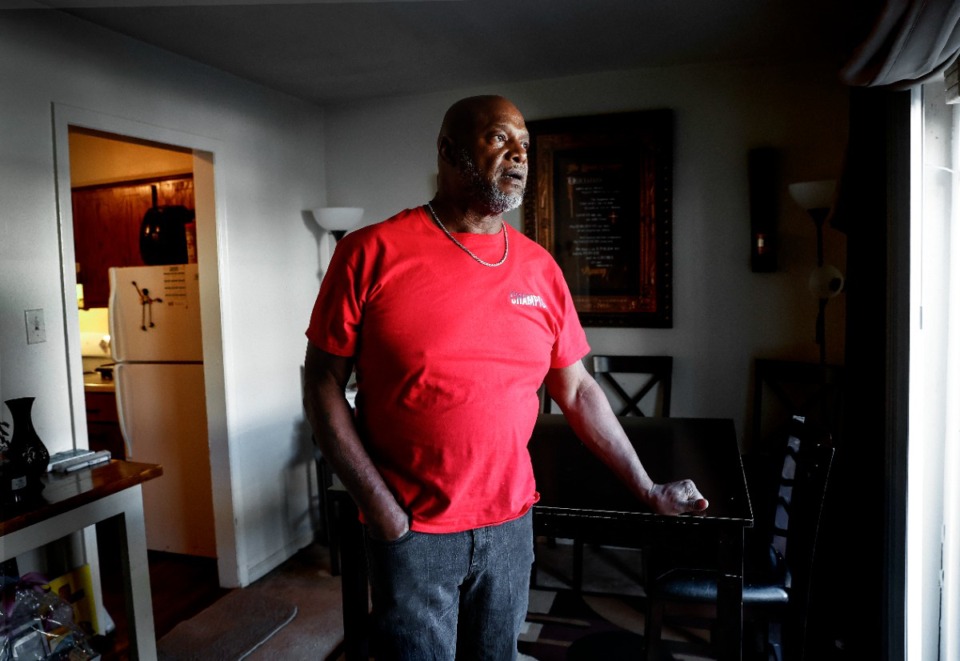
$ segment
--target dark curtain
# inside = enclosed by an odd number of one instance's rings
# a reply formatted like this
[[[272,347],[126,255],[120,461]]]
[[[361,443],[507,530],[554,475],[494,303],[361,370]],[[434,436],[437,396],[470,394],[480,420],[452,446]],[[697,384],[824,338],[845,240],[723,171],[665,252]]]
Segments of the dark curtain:
[[[887,0],[879,11],[867,36],[857,46],[841,72],[841,79],[849,85],[904,89],[927,80],[942,72],[960,53],[960,4],[954,0]]]
[[[890,389],[903,384],[902,360],[909,333],[899,329],[902,310],[893,298],[899,295],[896,282],[908,283],[909,267],[893,256],[908,254],[910,244],[902,239],[902,230],[909,230],[908,211],[902,204],[909,193],[909,145],[905,133],[909,128],[910,93],[854,87],[850,95],[850,145],[841,184],[843,192],[834,209],[834,225],[841,221],[847,237],[846,310],[844,425],[837,441],[837,451],[824,508],[823,533],[819,547],[811,617],[812,659],[840,660],[855,659],[900,660],[903,652],[891,641],[903,640],[902,553],[891,549],[902,544],[904,518],[899,510],[905,484],[903,476],[906,437],[896,432],[905,417]]]
[[[868,18],[848,49],[851,54],[839,75],[850,87],[849,141],[830,224],[847,235],[846,336],[847,407],[825,511],[824,537],[818,558],[817,601],[822,609],[812,620],[820,659],[904,659],[905,517],[909,319],[909,244],[910,88],[940,75],[960,54],[960,0],[885,0],[859,16]]]
[[[866,88],[879,91],[903,91],[939,76],[960,55],[960,0],[881,0],[849,10],[854,16],[842,15],[849,33],[844,49],[850,53],[840,73],[841,80],[856,90]],[[860,115],[864,117],[864,123],[871,123],[872,105],[868,100],[858,104],[855,98],[851,104],[850,124],[851,128],[843,172],[840,178],[831,223],[834,228],[846,232],[857,222],[875,223],[878,201],[877,182],[870,181],[868,174],[873,164],[873,136],[857,133]],[[880,100],[883,94],[875,94],[864,97]]]

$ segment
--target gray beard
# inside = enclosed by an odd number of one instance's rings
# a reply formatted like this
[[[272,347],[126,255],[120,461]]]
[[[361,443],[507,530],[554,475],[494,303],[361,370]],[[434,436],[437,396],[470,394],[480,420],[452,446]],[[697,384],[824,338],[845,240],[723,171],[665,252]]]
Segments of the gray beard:
[[[472,158],[466,150],[460,148],[457,152],[457,165],[460,176],[474,200],[484,205],[491,214],[500,214],[517,208],[521,205],[524,195],[524,188],[515,193],[505,193],[492,181],[485,179]]]

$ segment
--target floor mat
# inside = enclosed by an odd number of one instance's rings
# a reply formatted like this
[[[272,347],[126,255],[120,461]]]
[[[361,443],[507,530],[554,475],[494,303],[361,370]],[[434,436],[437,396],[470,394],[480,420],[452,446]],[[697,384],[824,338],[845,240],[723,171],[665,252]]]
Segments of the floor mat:
[[[297,615],[297,606],[252,590],[236,589],[194,617],[177,625],[157,643],[158,661],[231,661],[243,659],[291,621]]]

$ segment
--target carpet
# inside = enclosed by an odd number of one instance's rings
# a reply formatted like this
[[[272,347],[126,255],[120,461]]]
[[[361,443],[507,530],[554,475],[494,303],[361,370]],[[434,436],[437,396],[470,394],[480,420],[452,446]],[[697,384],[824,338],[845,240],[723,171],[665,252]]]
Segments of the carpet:
[[[233,661],[245,658],[295,618],[299,609],[295,605],[254,590],[238,589],[231,592],[194,617],[178,624],[157,642],[158,661]]]
[[[328,549],[322,545],[314,544],[302,550],[280,567],[246,588],[294,604],[298,607],[298,615],[294,620],[252,653],[246,661],[306,660],[319,661],[339,658],[343,639],[340,577],[331,576]]]

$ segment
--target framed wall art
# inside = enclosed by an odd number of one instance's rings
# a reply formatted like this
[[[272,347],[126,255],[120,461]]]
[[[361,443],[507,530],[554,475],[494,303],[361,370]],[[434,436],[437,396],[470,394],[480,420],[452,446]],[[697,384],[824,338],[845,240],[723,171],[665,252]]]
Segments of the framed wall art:
[[[673,112],[669,110],[644,111],[532,121],[526,124],[531,136],[527,196],[524,203],[524,232],[553,255],[564,273],[583,326],[672,327],[672,240],[671,236]]]

